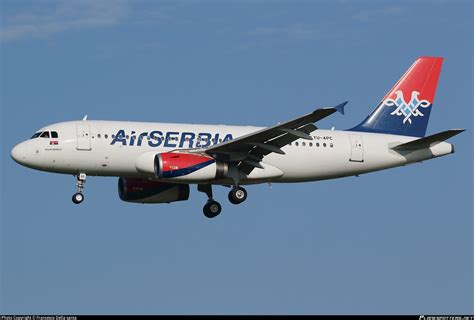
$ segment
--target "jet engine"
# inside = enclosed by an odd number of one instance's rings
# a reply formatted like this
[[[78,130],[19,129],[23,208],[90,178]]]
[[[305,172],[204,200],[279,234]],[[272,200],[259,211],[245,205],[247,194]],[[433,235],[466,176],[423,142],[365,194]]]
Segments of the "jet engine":
[[[120,177],[118,181],[118,191],[120,199],[127,202],[142,203],[167,203],[186,200],[189,198],[189,185],[185,184],[176,184],[159,182],[151,180],[135,178],[128,178]]]
[[[146,152],[137,158],[135,165],[138,171],[152,178],[163,180],[172,180],[178,182],[187,182],[192,183],[216,179],[227,178],[228,168],[227,163],[217,161],[213,158],[209,156],[200,154],[177,152],[168,152],[162,153]]]
[[[205,155],[186,153],[168,152],[155,155],[155,176],[159,179],[170,179],[178,181],[188,181],[192,182],[197,181],[202,181],[216,179],[225,177],[227,175],[228,167],[226,163],[218,162],[213,158]]]

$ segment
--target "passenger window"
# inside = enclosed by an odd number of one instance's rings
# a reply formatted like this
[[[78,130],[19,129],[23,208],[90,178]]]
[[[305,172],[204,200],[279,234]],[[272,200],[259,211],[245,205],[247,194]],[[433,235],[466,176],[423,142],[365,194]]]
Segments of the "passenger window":
[[[316,147],[319,147],[321,145],[318,143],[316,143]]]
[[[52,131],[51,134],[51,138],[58,138],[58,133],[56,131]]]
[[[323,143],[323,147],[326,147],[326,143]]]
[[[309,145],[311,148],[313,146],[312,142],[310,142]]]
[[[105,134],[104,137],[106,140],[108,138],[108,134]]]
[[[97,138],[101,138],[101,134],[97,134]]]
[[[111,138],[114,139],[115,137],[114,133],[113,135],[112,133]]]
[[[302,146],[306,146],[306,143],[304,142],[302,142]]]
[[[49,138],[50,136],[49,131],[47,131],[43,132],[40,136],[42,138]]]
[[[333,143],[330,143],[330,147],[332,148],[333,147]]]
[[[300,144],[297,142],[295,142],[295,146],[298,146]]]

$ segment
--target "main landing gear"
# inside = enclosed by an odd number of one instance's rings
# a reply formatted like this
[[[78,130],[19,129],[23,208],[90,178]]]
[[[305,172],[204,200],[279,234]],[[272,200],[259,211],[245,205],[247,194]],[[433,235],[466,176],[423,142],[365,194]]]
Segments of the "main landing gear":
[[[208,202],[204,205],[203,210],[204,215],[208,218],[214,218],[220,214],[222,210],[221,204],[213,199],[212,187],[209,183],[205,185],[198,185],[198,191],[203,192],[208,196]],[[230,190],[228,197],[230,202],[234,204],[239,204],[245,201],[247,197],[247,191],[243,188],[239,186],[235,186]]]
[[[244,188],[237,186],[238,187],[233,187],[229,193],[228,196],[229,201],[233,204],[239,204],[245,201],[247,197],[247,192]]]
[[[76,184],[78,192],[73,195],[72,198],[73,203],[78,204],[82,203],[84,200],[84,196],[82,192],[83,192],[85,181],[86,183],[86,175],[85,173],[81,173],[76,176]]]
[[[203,212],[206,217],[209,218],[213,218],[220,214],[222,209],[221,205],[218,202],[211,199],[210,198],[203,208]]]
[[[203,192],[208,196],[208,200],[206,204],[204,205],[203,210],[204,215],[208,218],[213,218],[220,214],[222,209],[221,205],[217,202],[218,201],[213,200],[212,190],[212,186],[209,184],[205,184],[207,185],[198,185],[198,191]]]

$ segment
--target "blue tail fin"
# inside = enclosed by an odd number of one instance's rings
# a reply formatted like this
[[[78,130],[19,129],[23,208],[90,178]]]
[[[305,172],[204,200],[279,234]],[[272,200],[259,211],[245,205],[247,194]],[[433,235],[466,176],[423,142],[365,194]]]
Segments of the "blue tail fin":
[[[383,99],[372,113],[361,123],[357,126],[348,130],[355,131],[381,133],[420,137],[425,136],[432,105],[434,99],[439,76],[441,69],[443,58],[439,57],[419,57]]]

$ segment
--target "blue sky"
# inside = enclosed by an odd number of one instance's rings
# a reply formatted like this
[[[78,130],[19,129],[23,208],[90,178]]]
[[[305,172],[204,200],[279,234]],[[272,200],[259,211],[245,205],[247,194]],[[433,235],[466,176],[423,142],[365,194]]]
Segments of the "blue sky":
[[[1,1],[1,193],[1,274],[0,309],[1,313],[156,314],[278,314],[473,313],[473,174],[472,170],[473,6],[471,1],[103,1],[9,1]],[[88,178],[85,203],[76,207],[70,199],[75,190],[73,177],[30,170],[14,163],[9,156],[11,148],[41,127],[51,123],[82,118],[101,119],[269,126],[305,113],[319,106],[330,106],[349,99],[345,116],[335,115],[319,123],[322,128],[346,129],[363,119],[419,55],[444,56],[445,60],[427,133],[462,127],[469,130],[451,140],[456,146],[456,154],[419,164],[355,177],[312,183],[250,186],[248,201],[236,207],[228,202],[226,188],[215,188],[216,198],[223,204],[223,214],[210,221],[201,214],[205,196],[192,188],[190,201],[168,205],[135,205],[119,201],[115,178]]]

